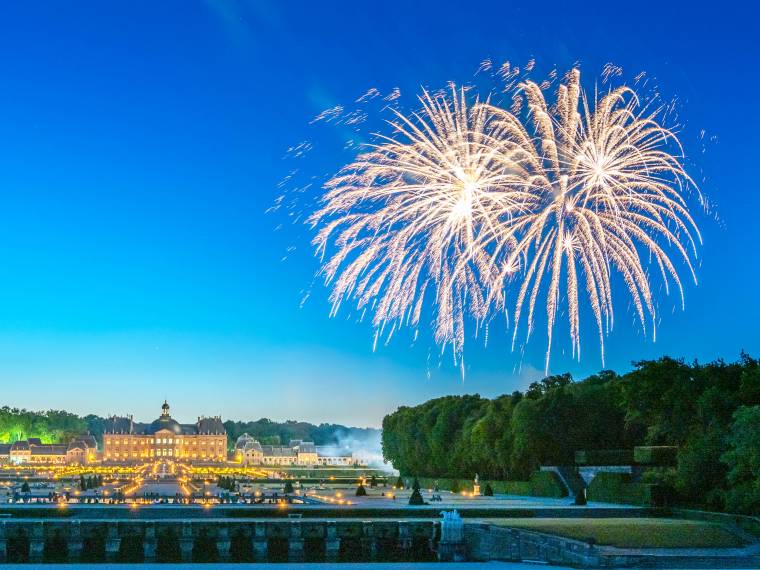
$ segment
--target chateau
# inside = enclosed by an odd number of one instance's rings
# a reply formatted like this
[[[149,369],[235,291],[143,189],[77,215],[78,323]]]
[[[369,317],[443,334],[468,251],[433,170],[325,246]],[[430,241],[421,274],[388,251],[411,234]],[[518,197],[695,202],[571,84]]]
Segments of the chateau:
[[[169,404],[165,401],[159,418],[149,424],[133,422],[133,416],[121,417],[113,416],[107,420],[103,435],[103,463],[114,463],[146,462],[158,458],[166,458],[199,463],[212,462],[216,463],[227,462],[227,435],[220,416],[208,418],[200,417],[195,424],[181,424],[171,418]]]
[[[228,456],[226,431],[220,416],[200,417],[195,424],[181,424],[171,417],[169,405],[165,400],[160,417],[150,423],[135,422],[132,416],[112,416],[106,419],[100,452],[95,437],[89,434],[78,436],[68,443],[43,444],[40,439],[33,438],[0,445],[0,464],[79,465],[96,463],[111,464],[146,463],[164,458],[194,464],[225,464],[229,461],[244,466],[278,467],[297,466],[311,467],[367,465],[366,460],[346,449],[336,446],[317,446],[312,441],[293,440],[287,445],[263,445],[247,433],[237,438],[232,456]]]

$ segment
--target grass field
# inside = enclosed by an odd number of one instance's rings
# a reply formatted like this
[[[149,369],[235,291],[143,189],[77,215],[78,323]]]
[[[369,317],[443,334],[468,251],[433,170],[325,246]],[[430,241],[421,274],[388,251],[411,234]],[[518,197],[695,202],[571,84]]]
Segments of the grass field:
[[[488,522],[498,525],[537,531],[582,540],[593,538],[597,544],[627,548],[704,548],[739,547],[744,545],[743,540],[718,524],[700,521],[677,519],[643,518],[567,519],[553,518],[516,519],[489,519]]]

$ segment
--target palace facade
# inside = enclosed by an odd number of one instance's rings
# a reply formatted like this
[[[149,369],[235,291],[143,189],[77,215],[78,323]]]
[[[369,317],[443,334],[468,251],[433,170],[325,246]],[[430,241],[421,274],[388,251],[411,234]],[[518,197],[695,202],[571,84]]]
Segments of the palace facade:
[[[340,466],[367,465],[364,461],[357,459],[350,451],[334,446],[317,446],[312,442],[297,440],[291,440],[288,446],[263,445],[249,434],[245,433],[238,438],[235,445],[235,460],[246,466],[303,466],[307,467],[324,466]]]
[[[169,404],[165,401],[162,407],[162,415],[150,424],[134,422],[132,416],[121,417],[113,416],[107,420],[103,435],[103,449],[102,460],[106,463],[139,463],[164,458],[195,463],[219,463],[227,461],[227,434],[220,416],[210,417],[199,417],[195,424],[181,424],[171,418]]]
[[[91,435],[87,434],[78,437],[68,443],[52,444],[43,444],[39,438],[32,438],[17,441],[11,444],[0,444],[0,464],[8,463],[16,465],[31,464],[52,464],[56,465],[69,464],[77,464],[82,465],[94,462],[98,459],[96,439]]]

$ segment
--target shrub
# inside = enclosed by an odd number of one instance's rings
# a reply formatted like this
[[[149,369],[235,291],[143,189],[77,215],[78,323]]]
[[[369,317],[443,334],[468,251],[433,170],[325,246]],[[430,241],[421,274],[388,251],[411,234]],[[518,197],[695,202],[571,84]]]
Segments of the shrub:
[[[402,478],[399,474],[399,476],[395,484],[395,488],[398,489],[403,489],[404,487],[404,483]]]
[[[370,487],[377,487],[377,479],[375,475],[372,475],[370,479]]]
[[[417,477],[415,477],[413,481],[412,488],[414,490],[420,491],[420,485],[419,481]]]
[[[636,463],[644,465],[671,466],[676,464],[677,458],[677,447],[673,446],[638,446],[634,448],[634,459]]]
[[[614,450],[583,450],[575,452],[575,463],[579,465],[609,466],[618,465],[630,465],[634,463],[634,454],[633,450],[612,449]]]
[[[289,481],[286,481],[284,485],[283,492],[286,494],[291,494],[295,491],[294,490],[292,482],[288,480]]]
[[[416,506],[420,505],[424,505],[425,503],[419,489],[414,489],[409,499],[409,503],[407,504]]]
[[[630,504],[648,506],[653,504],[657,498],[657,485],[631,482],[630,475],[623,473],[601,472],[596,475],[589,485],[587,492],[588,499],[593,501]]]
[[[496,492],[506,494],[526,496],[530,496],[532,494],[531,483],[528,481],[497,481],[492,484]]]
[[[547,471],[537,471],[532,474],[530,478],[531,494],[533,496],[561,498],[567,496],[567,491],[556,473]]]
[[[356,492],[356,496],[366,496],[367,494],[365,487],[360,483],[357,488]]]
[[[458,480],[455,479],[451,482],[450,487],[450,491],[453,493],[459,493],[461,490],[460,484]]]
[[[492,487],[490,483],[486,483],[486,484],[483,491],[483,496],[493,496],[494,492]]]

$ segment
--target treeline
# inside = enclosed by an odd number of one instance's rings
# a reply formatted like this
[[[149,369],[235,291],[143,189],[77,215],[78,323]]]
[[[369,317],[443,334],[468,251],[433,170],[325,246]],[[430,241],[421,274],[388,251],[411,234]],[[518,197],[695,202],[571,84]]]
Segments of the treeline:
[[[247,433],[259,440],[262,444],[275,445],[286,445],[292,440],[312,441],[317,445],[338,445],[345,441],[356,440],[367,440],[378,436],[378,430],[370,428],[356,428],[335,424],[324,423],[317,425],[305,422],[292,421],[276,422],[263,418],[256,421],[245,422],[237,421],[225,421],[224,425],[228,435],[228,439],[233,443],[242,433]]]
[[[382,438],[383,456],[405,475],[470,478],[476,473],[489,480],[524,480],[541,465],[571,465],[578,450],[627,449],[640,445],[666,445],[679,447],[676,467],[652,470],[645,474],[648,481],[661,484],[678,504],[741,512],[760,512],[760,364],[744,353],[736,363],[689,364],[670,358],[635,363],[634,370],[622,376],[607,370],[575,383],[569,374],[551,376],[530,385],[529,390],[486,400],[477,395],[441,397],[415,407],[402,407],[384,418]]]
[[[39,438],[44,443],[50,443],[69,440],[75,436],[88,431],[89,427],[88,419],[65,411],[53,410],[38,412],[15,408],[5,407],[0,408],[0,442],[13,442],[19,440],[31,438]]]

